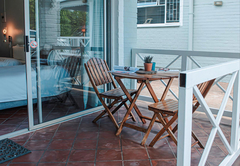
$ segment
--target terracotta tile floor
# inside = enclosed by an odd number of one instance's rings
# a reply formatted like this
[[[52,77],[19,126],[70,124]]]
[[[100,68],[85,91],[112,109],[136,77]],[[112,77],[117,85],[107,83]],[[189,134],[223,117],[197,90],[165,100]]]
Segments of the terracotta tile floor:
[[[158,141],[153,148],[146,146],[141,146],[140,143],[143,137],[143,133],[124,127],[123,131],[119,137],[115,136],[116,130],[108,117],[102,119],[96,124],[94,124],[90,121],[97,115],[96,113],[90,115],[40,130],[27,134],[13,138],[12,140],[31,150],[31,153],[0,165],[1,166],[7,166],[11,165],[22,166],[56,166],[116,166],[120,165],[129,166],[167,166],[176,165],[177,149],[176,145],[168,138]],[[205,144],[209,133],[211,129],[211,125],[204,114],[195,112],[193,122],[193,129],[199,137],[201,141]],[[226,156],[227,152],[218,136],[217,136],[215,140],[206,165],[218,165],[222,159]],[[192,165],[197,165],[203,151],[203,150],[196,145],[192,149]],[[227,118],[221,126],[226,137],[230,140],[230,120]],[[150,112],[146,110],[147,103],[142,101],[137,103],[144,114],[150,116]],[[147,146],[154,136],[154,132],[158,131],[162,127],[155,123],[153,131],[150,135],[147,144]],[[125,111],[123,108],[114,116],[120,121],[124,115]],[[238,166],[240,165],[240,158],[233,165]],[[139,121],[136,123],[142,125]]]

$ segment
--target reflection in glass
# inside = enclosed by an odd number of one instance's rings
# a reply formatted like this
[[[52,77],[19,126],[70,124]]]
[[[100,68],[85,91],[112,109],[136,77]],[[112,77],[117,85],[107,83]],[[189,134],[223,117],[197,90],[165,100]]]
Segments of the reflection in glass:
[[[89,59],[93,57],[103,58],[103,0],[89,0],[85,3],[81,0],[74,1],[70,0],[39,0],[38,8],[39,12],[39,20],[37,20],[39,24],[39,32],[35,29],[36,18],[34,5],[30,5],[31,16],[31,22],[32,40],[35,40],[38,32],[39,34],[39,49],[31,49],[32,57],[32,69],[38,74],[31,77],[36,82],[37,86],[33,89],[34,101],[36,103],[37,94],[41,94],[41,100],[37,104],[41,104],[42,110],[34,111],[35,124],[41,123],[41,115],[43,123],[44,122],[51,120],[91,108],[99,106],[100,104],[90,84],[83,65]],[[100,91],[102,91],[104,87],[99,87]],[[40,60],[40,66],[37,64]],[[34,4],[34,2],[29,1]]]

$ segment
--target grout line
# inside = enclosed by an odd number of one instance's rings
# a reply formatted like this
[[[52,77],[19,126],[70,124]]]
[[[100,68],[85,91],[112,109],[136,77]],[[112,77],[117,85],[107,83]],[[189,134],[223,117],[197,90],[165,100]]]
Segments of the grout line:
[[[58,126],[55,132],[54,133],[54,134],[48,144],[46,148],[44,148],[46,149],[42,151],[44,151],[42,155],[37,163],[37,165],[38,165],[46,152],[53,140],[53,139],[58,131],[58,130],[60,126],[60,124],[58,124]]]
[[[147,153],[149,160],[151,166],[154,166],[152,164],[152,160],[149,154],[146,144],[144,144],[145,149]],[[140,134],[143,135],[143,133]]]
[[[81,119],[78,126],[75,137],[72,143],[72,148],[71,146],[70,152],[66,161],[66,166],[67,166],[67,164],[69,161],[70,156],[72,151],[77,137],[79,133],[80,132],[78,132],[80,127],[82,123],[82,119],[84,118],[81,118]],[[73,122],[73,124],[74,124],[74,123]]]
[[[122,141],[122,134],[121,132],[119,136],[120,142],[121,156],[122,162],[122,166],[124,166],[124,159],[123,154]],[[119,111],[117,111],[118,113],[118,121],[120,117],[119,116]]]
[[[95,166],[96,166],[97,153],[98,149],[99,137],[100,133],[101,119],[101,117],[99,120],[100,122],[98,126],[98,130],[97,141],[95,152],[94,165]],[[96,123],[97,123],[97,122],[96,121]]]
[[[175,158],[177,159],[177,157],[174,152],[172,147],[169,142],[169,140],[165,138],[166,142],[167,140],[168,145],[172,152]]]

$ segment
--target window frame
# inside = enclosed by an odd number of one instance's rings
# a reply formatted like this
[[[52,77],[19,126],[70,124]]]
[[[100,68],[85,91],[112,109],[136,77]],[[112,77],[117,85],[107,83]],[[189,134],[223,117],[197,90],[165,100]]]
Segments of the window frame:
[[[167,0],[165,0],[165,5],[164,3],[165,9],[165,18],[164,23],[148,24],[137,24],[137,28],[145,28],[160,27],[174,27],[181,26],[183,25],[182,21],[183,23],[183,0],[180,0],[179,7],[179,22],[167,23],[166,21],[166,17],[167,17],[166,13],[167,9],[166,11],[167,6],[166,3],[167,5]],[[158,4],[157,1],[155,5],[147,5],[139,7],[137,7],[137,9],[140,8],[154,7],[159,6],[163,6],[163,4]],[[138,13],[137,14],[138,16]]]

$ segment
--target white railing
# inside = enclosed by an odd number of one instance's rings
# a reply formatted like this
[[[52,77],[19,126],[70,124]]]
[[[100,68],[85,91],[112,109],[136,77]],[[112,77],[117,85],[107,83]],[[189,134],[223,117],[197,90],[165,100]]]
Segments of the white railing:
[[[183,86],[179,87],[179,105],[178,128],[178,143],[177,166],[190,166],[191,162],[191,142],[192,120],[192,111],[185,111],[188,110],[192,110],[192,97],[194,93],[201,105],[201,109],[205,112],[210,121],[213,126],[199,164],[200,166],[205,165],[208,156],[214,139],[217,132],[229,154],[226,157],[221,163],[222,166],[231,165],[237,158],[240,154],[240,144],[239,140],[240,136],[239,117],[240,109],[240,61],[240,53],[234,53],[189,51],[168,50],[146,49],[132,49],[132,66],[137,66],[137,56],[141,57],[140,53],[162,55],[176,55],[178,56],[165,67],[169,67],[181,57],[181,65],[180,82],[183,82]],[[226,90],[224,88],[225,95],[223,99],[219,110],[210,110],[206,102],[203,98],[196,85],[203,82],[216,78],[215,84],[216,84],[227,75],[231,75],[230,81]],[[231,131],[231,141],[230,145],[219,126],[222,116],[226,113],[225,109],[228,98],[233,99],[233,104],[232,111],[226,114],[232,118]],[[228,58],[233,59],[229,62],[201,68],[201,66],[193,57],[205,57]],[[189,61],[191,61],[200,68],[189,70]],[[131,83],[132,88],[136,88],[136,81]],[[230,95],[232,87],[234,92],[232,98]],[[217,114],[216,119],[212,114]],[[148,99],[144,96],[144,100]]]
[[[192,120],[192,99],[193,93],[197,98],[208,118],[213,126],[204,150],[200,160],[199,165],[201,166],[205,165],[207,159],[215,137],[217,132],[228,152],[228,154],[225,158],[221,163],[220,166],[232,165],[237,158],[240,154],[240,141],[239,143],[240,133],[239,121],[240,105],[240,60],[236,60],[224,63],[212,66],[186,71],[180,73],[180,82],[183,82],[179,88],[179,94],[178,133],[178,137],[177,166],[190,166],[191,160],[191,142]],[[211,111],[203,97],[197,87],[197,84],[216,78],[224,76],[230,74],[232,74],[231,78],[228,85],[227,89],[216,118],[213,115]],[[228,98],[229,98],[232,87],[234,92],[233,97],[232,119],[231,132],[231,140],[230,145],[228,142],[219,125],[221,121]]]
[[[175,56],[172,61],[171,61],[165,66],[161,66],[164,67],[168,68],[170,67],[180,59],[181,59],[181,65],[179,69],[182,71],[190,70],[192,65],[190,65],[190,61],[191,62],[201,69],[201,64],[199,64],[195,58],[196,57],[201,57],[210,58],[208,57],[215,58],[223,58],[236,59],[240,59],[240,53],[236,53],[218,52],[214,52],[194,51],[172,50],[149,49],[132,49],[132,66],[137,67],[137,55],[142,61],[143,59],[144,58],[140,55],[143,54],[149,54],[156,55],[160,57],[163,55],[171,56]],[[219,83],[225,76],[216,79],[215,84],[225,93],[226,91]],[[150,101],[153,100],[149,97],[144,96],[140,96],[139,98],[145,100]],[[224,113],[225,116],[231,116],[231,111],[226,110]],[[131,88],[136,88],[136,82],[132,80],[131,84]],[[178,98],[176,94],[170,89],[169,88],[170,93],[178,100]],[[217,109],[213,108],[211,108],[212,112],[217,113],[218,111]],[[164,85],[165,86],[167,85],[162,79],[161,81]],[[233,100],[233,96],[229,96],[230,99]],[[197,110],[201,111],[201,108]]]
[[[82,45],[84,47],[86,47],[90,45],[90,37],[58,37],[57,40],[58,41],[57,44],[59,46],[67,46],[76,47],[80,47]]]

